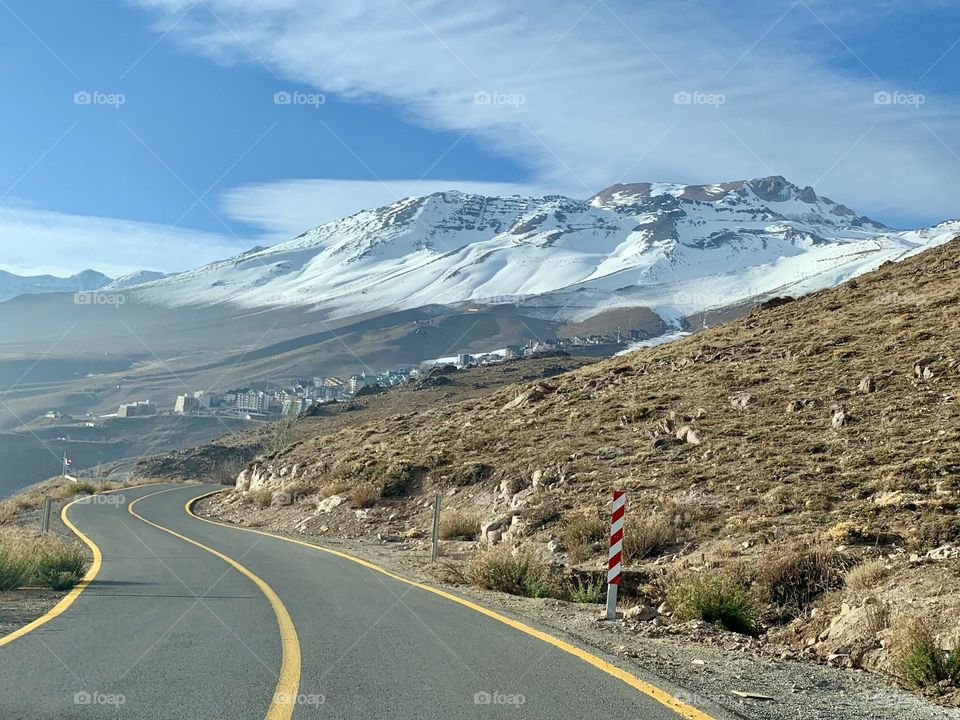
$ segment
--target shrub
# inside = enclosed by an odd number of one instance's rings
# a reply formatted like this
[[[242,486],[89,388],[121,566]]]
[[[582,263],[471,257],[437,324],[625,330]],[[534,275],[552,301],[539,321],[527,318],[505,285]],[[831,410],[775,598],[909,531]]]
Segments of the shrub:
[[[273,490],[268,488],[262,488],[250,492],[249,495],[250,501],[258,508],[263,509],[269,507],[273,499]]]
[[[0,539],[0,593],[15,589],[27,583],[31,578],[33,567],[32,560],[22,544],[7,538]]]
[[[548,567],[528,552],[521,552],[514,556],[508,549],[501,546],[482,550],[471,556],[466,565],[465,576],[471,583],[483,588],[515,595],[530,597],[555,597],[559,595],[556,579],[551,573]]]
[[[358,509],[368,508],[373,507],[382,495],[381,489],[372,482],[365,482],[357,485],[353,490],[351,494],[351,507]]]
[[[869,559],[855,566],[847,571],[844,576],[844,583],[849,590],[860,591],[869,590],[875,586],[886,576],[888,571],[884,560],[880,559]]]
[[[674,577],[670,582],[667,594],[667,602],[672,607],[675,619],[682,621],[699,620],[718,625],[730,631],[752,635],[755,610],[744,587],[728,575],[722,574],[701,574]]]
[[[561,532],[561,539],[572,559],[579,562],[588,559],[593,553],[595,544],[607,538],[609,531],[609,523],[594,512],[582,512],[569,515],[565,518]]]
[[[80,546],[57,539],[50,538],[41,543],[37,549],[36,558],[36,577],[41,580],[55,590],[67,590],[73,587],[83,579],[88,563],[87,558]]]
[[[526,520],[531,531],[536,530],[552,522],[558,518],[560,514],[556,504],[551,501],[547,501],[535,506],[527,508],[522,511],[521,516]]]
[[[458,486],[465,486],[477,483],[492,477],[494,470],[490,465],[475,462],[468,463],[456,469],[449,477],[451,484]]]
[[[840,587],[843,582],[844,559],[837,551],[816,548],[796,550],[782,555],[768,555],[760,564],[756,579],[758,588],[766,599],[784,616],[796,616],[806,609],[814,599],[826,591]]]
[[[923,619],[914,619],[905,626],[898,658],[899,670],[904,680],[911,686],[917,689],[939,689],[942,682],[953,686],[960,681],[960,646],[947,653],[942,650],[929,624]]]
[[[384,497],[402,497],[407,495],[416,478],[416,468],[410,462],[398,462],[389,468],[386,474],[386,481],[380,494]]]
[[[623,562],[627,564],[655,555],[671,544],[676,539],[676,530],[665,518],[659,515],[655,515],[647,518],[641,518],[625,523],[624,527],[623,548]]]
[[[90,494],[91,495],[97,492],[97,487],[92,482],[86,481],[82,481],[66,486],[64,493],[64,499],[68,499],[82,493]]]
[[[604,602],[606,584],[605,579],[601,576],[594,577],[574,575],[568,583],[567,592],[569,599],[577,603],[594,604],[598,604]]]
[[[480,526],[480,520],[476,514],[462,511],[453,510],[446,513],[440,522],[439,533],[440,538],[445,540],[458,539],[473,540],[479,534]]]

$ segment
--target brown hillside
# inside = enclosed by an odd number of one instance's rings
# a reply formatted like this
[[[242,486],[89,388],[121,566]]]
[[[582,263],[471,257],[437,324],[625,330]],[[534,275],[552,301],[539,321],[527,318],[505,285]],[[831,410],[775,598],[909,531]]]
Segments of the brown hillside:
[[[689,566],[735,568],[745,586],[764,601],[762,628],[793,620],[785,637],[815,652],[853,656],[850,662],[883,665],[888,659],[878,644],[895,618],[922,612],[947,632],[960,607],[958,573],[957,555],[948,544],[960,540],[960,323],[960,240],[828,289],[791,302],[769,302],[746,317],[673,343],[636,352],[538,382],[510,386],[477,399],[433,406],[362,426],[326,432],[254,465],[241,479],[228,507],[239,508],[256,495],[267,506],[270,492],[281,489],[298,497],[296,506],[264,509],[258,519],[317,533],[321,526],[347,534],[402,534],[411,524],[427,528],[424,501],[436,492],[447,493],[446,509],[494,523],[481,541],[527,546],[573,564],[597,568],[605,558],[603,518],[612,487],[628,491],[628,528],[634,528],[632,565],[649,583],[644,591],[656,602],[663,598],[670,574]],[[864,640],[829,625],[842,600],[846,615],[877,603],[891,609]],[[775,563],[799,559],[808,588],[795,598],[769,577],[785,570]],[[858,579],[858,590],[843,589],[842,571],[875,555],[875,577]],[[332,494],[355,497],[332,512],[315,511],[316,502]],[[809,548],[816,548],[825,567],[811,580]],[[275,492],[274,505],[289,503],[287,495]],[[349,506],[373,508],[357,517]],[[818,603],[829,612],[810,612]]]

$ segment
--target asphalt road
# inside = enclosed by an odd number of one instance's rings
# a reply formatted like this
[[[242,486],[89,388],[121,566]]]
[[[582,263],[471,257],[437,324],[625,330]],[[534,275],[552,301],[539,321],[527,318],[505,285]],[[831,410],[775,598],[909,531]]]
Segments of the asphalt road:
[[[614,668],[602,658],[470,604],[464,604],[353,560],[278,538],[203,521],[189,514],[184,505],[218,486],[147,486],[92,498],[68,508],[68,519],[101,551],[103,564],[97,575],[63,613],[0,648],[0,720],[58,720],[78,718],[136,718],[164,720],[410,719],[573,718],[580,720],[660,720],[710,717],[654,686]]]

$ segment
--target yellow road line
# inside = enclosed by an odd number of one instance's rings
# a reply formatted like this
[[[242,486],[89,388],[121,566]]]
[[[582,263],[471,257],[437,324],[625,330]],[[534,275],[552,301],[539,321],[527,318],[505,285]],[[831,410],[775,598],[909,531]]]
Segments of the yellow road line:
[[[290,720],[295,708],[301,673],[301,655],[299,641],[295,627],[287,610],[279,597],[269,585],[259,577],[236,561],[220,552],[199,542],[149,520],[134,511],[134,506],[142,500],[179,489],[171,488],[143,496],[128,505],[128,512],[146,524],[170,534],[211,554],[222,560],[256,584],[269,601],[276,617],[280,632],[282,648],[282,661],[276,689],[265,720]]]
[[[194,503],[224,491],[216,490],[188,500],[184,509],[197,520],[219,526],[266,536],[317,550],[352,562],[406,584],[452,601],[551,645],[578,658],[600,670],[620,680],[670,709],[687,720],[714,720],[711,716],[654,685],[639,678],[615,665],[572,644],[446,591],[405,578],[380,566],[349,554],[319,545],[266,532],[215,521],[195,514],[192,509]]]
[[[0,638],[1,647],[25,635],[61,615],[72,605],[95,578],[102,566],[102,555],[98,546],[69,520],[67,511],[73,505],[88,499],[94,496],[85,496],[74,500],[66,505],[61,510],[61,518],[64,524],[90,548],[93,556],[93,562],[80,582],[52,608],[45,614],[26,625]],[[118,488],[95,494],[96,495],[167,483],[150,483],[128,488]]]

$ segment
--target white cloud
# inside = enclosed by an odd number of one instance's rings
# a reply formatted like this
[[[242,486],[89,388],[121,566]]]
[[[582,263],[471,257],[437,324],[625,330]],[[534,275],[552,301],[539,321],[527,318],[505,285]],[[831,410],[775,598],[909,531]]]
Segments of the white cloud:
[[[234,238],[146,223],[98,217],[81,216],[35,209],[3,203],[0,207],[0,237],[4,238],[1,268],[17,274],[36,274],[47,273],[60,276],[72,275],[82,269],[91,268],[114,277],[139,269],[147,269],[167,272],[180,270],[235,254],[248,248],[251,243]]]
[[[874,104],[874,94],[881,91],[918,92],[916,88],[880,79],[860,63],[835,33],[872,22],[887,22],[903,3],[886,2],[884,17],[870,18],[870,4],[852,5],[837,15],[826,2],[746,4],[735,12],[727,5],[691,0],[663,3],[616,0],[532,0],[521,5],[500,0],[471,5],[433,0],[359,0],[349,3],[321,3],[310,0],[208,0],[194,13],[186,0],[139,0],[157,14],[164,29],[187,12],[171,33],[219,62],[253,62],[256,56],[281,75],[350,99],[396,102],[423,126],[477,133],[494,150],[526,162],[538,186],[570,188],[581,197],[620,180],[670,180],[700,183],[778,173],[817,189],[859,210],[885,217],[907,214],[921,222],[955,213],[954,189],[960,176],[960,129],[956,99],[927,95],[922,105]],[[674,95],[684,92],[723,96],[723,104],[677,104]],[[845,59],[853,70],[837,70],[836,57]]]

